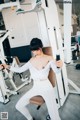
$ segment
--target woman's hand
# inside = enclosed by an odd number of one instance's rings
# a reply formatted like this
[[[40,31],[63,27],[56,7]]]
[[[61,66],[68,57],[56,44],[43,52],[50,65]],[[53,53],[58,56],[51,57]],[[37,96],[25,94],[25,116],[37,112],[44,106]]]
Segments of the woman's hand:
[[[2,68],[7,69],[9,68],[9,65],[5,64],[1,64]]]
[[[3,69],[2,63],[0,66],[0,70]]]
[[[63,64],[62,60],[58,60],[60,61],[56,61],[56,66],[60,68],[64,65]]]

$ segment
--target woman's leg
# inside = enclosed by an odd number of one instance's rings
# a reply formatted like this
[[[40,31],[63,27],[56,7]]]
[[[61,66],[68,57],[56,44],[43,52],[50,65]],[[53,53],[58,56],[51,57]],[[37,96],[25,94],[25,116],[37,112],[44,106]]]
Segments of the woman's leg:
[[[33,120],[32,117],[29,112],[26,106],[29,104],[29,99],[34,96],[36,96],[37,92],[36,94],[35,88],[34,90],[33,88],[29,91],[24,95],[23,95],[17,103],[16,105],[16,109],[21,113],[29,120]]]
[[[51,90],[50,90],[46,92],[45,91],[45,95],[44,93],[42,97],[44,98],[44,99],[46,103],[47,108],[50,116],[51,120],[61,120],[59,116],[59,114],[57,106],[55,97],[53,89]]]

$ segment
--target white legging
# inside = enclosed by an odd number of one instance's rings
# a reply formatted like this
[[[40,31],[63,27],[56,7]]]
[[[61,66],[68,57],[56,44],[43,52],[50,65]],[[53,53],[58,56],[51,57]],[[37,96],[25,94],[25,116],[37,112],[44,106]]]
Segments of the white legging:
[[[27,105],[29,104],[29,100],[31,97],[39,95],[42,96],[45,101],[49,114],[51,118],[51,120],[61,120],[59,116],[58,110],[55,98],[54,91],[54,90],[49,80],[47,79],[48,80],[39,81],[41,80],[35,81],[34,80],[34,84],[32,88],[26,93],[24,93],[26,94],[22,96],[16,105],[16,109],[22,113],[28,120],[33,120],[32,117],[29,112],[26,106]]]

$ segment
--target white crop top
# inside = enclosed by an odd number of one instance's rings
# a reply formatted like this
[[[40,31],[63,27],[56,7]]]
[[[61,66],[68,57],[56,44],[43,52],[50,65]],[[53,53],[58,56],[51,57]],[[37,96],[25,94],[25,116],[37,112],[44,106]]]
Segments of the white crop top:
[[[51,67],[52,69],[55,73],[56,73],[60,72],[60,68],[57,68],[57,67],[52,59],[51,61],[49,61],[45,67],[39,70],[32,65],[30,61],[29,61],[24,65],[21,67],[16,67],[18,68],[14,67],[11,66],[10,70],[17,73],[21,73],[29,69],[30,70],[31,78],[35,80],[36,79],[47,79],[48,77],[49,71]]]

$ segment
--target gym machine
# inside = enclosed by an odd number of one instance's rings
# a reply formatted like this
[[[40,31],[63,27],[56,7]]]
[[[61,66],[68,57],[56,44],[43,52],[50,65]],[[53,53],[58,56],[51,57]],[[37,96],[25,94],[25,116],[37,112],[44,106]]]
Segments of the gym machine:
[[[52,57],[53,55],[56,60],[56,54],[59,53],[61,59],[64,61],[64,56],[62,44],[62,40],[60,31],[59,22],[58,13],[56,5],[54,0],[32,0],[32,8],[31,10],[27,10],[21,11],[22,10],[18,11],[17,9],[17,14],[23,14],[21,13],[25,14],[26,12],[26,14],[30,12],[31,14],[31,12],[35,12],[37,14],[38,20],[39,29],[42,41],[45,48],[50,47],[51,47],[52,51]],[[63,105],[65,101],[66,100],[69,93],[80,94],[80,88],[78,88],[78,86],[73,83],[72,80],[68,79],[67,75],[66,66],[64,63],[60,74],[56,74],[57,85],[55,90],[56,96],[56,98],[58,102],[59,107]],[[77,91],[70,91],[68,85],[69,84]],[[46,51],[48,52],[47,48]]]
[[[16,11],[17,15],[22,14],[23,14],[23,17],[25,13],[26,14],[30,12],[32,15],[34,11],[35,12],[37,16],[38,20],[38,25],[40,37],[42,40],[44,47],[46,50],[47,52],[47,47],[51,47],[52,51],[52,55],[56,60],[56,55],[59,51],[60,58],[64,61],[64,56],[62,44],[62,40],[60,31],[59,22],[58,13],[56,5],[54,0],[33,0],[31,1],[32,7],[32,9],[26,10],[21,10],[21,6],[19,6],[20,8]],[[56,96],[58,103],[59,107],[62,106],[67,98],[68,94],[70,93],[74,93],[73,91],[71,92],[69,89],[68,85],[69,83],[74,87],[77,92],[75,92],[76,94],[80,94],[80,90],[72,81],[68,79],[66,70],[66,66],[64,63],[62,68],[61,73],[57,74],[56,77],[57,81],[57,85],[55,89]]]
[[[60,58],[64,61],[62,45],[62,40],[59,27],[59,23],[58,14],[55,2],[52,0],[46,1],[48,0],[43,1],[45,0],[40,0],[38,1],[32,0],[32,10],[28,11],[29,10],[21,11],[17,11],[17,13],[18,15],[22,13],[27,14],[29,12],[35,12],[37,14],[38,20],[39,29],[41,37],[41,39],[42,41],[46,52],[48,52],[47,47],[50,47],[52,49],[52,53],[51,53],[54,57],[56,60],[56,55],[59,51]],[[61,73],[57,74],[56,75],[57,84],[55,88],[56,97],[58,105],[58,107],[62,106],[64,103],[68,95],[69,91],[68,85],[68,81],[66,69],[65,64],[63,64],[63,69],[62,67]]]
[[[29,79],[26,75],[26,78],[23,78],[22,74],[20,74],[20,78],[22,82],[22,84],[21,85],[17,87],[14,81],[13,80],[14,73],[10,71],[7,71],[5,68],[4,70],[0,70],[0,82],[1,80],[0,85],[0,102],[7,103],[9,100],[9,96],[13,94],[14,95],[19,93],[17,91],[23,87],[31,82],[31,80],[29,80]],[[5,32],[5,33],[2,38],[0,35],[0,64],[6,64],[6,60],[7,60],[5,56],[4,57],[4,52],[2,43],[9,35],[11,31],[9,31]],[[19,61],[17,57],[13,57],[15,58],[11,58],[13,59],[12,66],[17,66],[18,68],[19,64]],[[6,84],[5,79],[8,78],[9,80],[9,81],[14,89],[15,90],[9,90],[8,86]]]

